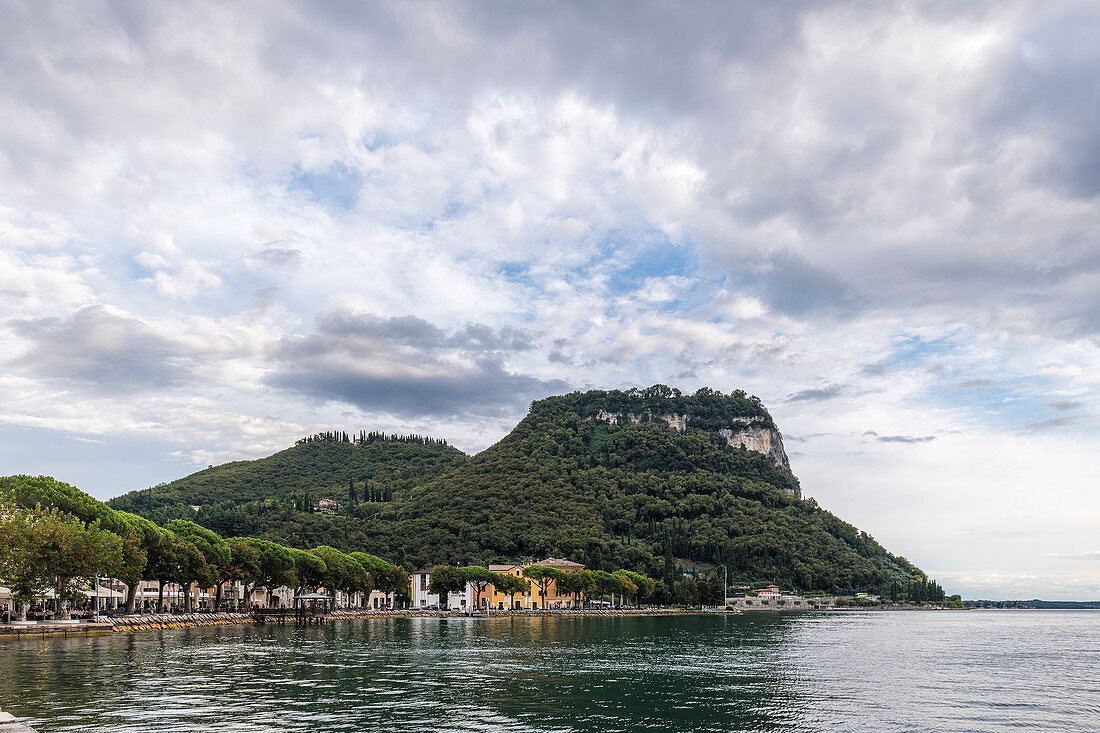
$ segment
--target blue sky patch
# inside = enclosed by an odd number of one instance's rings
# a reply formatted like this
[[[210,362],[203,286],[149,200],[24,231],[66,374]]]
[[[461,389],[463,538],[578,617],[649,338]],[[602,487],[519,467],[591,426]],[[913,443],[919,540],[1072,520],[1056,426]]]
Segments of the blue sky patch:
[[[355,207],[363,182],[363,176],[358,170],[341,163],[336,163],[320,171],[303,171],[300,167],[296,167],[288,188],[292,191],[302,192],[315,202],[337,210],[346,211]]]

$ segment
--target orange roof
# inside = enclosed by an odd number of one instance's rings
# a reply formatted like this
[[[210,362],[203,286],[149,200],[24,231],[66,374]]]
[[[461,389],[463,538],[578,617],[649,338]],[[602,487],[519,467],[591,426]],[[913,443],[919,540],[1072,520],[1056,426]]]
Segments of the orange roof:
[[[586,566],[582,564],[563,559],[549,558],[535,564],[548,567],[573,570],[582,569]]]

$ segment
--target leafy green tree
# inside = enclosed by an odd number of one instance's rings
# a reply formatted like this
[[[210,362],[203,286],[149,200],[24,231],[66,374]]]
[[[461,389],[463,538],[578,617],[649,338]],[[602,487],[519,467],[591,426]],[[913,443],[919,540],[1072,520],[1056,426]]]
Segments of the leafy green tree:
[[[441,608],[445,609],[448,607],[449,593],[462,593],[465,588],[465,582],[459,568],[451,565],[438,565],[430,572],[428,592],[439,596]]]
[[[587,595],[595,591],[597,586],[591,572],[587,570],[582,569],[573,571],[564,572],[562,577],[556,581],[559,592],[574,594],[578,603],[582,602]]]
[[[330,594],[335,596],[337,592],[342,591],[350,596],[357,592],[370,592],[371,586],[370,576],[362,565],[349,555],[329,546],[321,546],[309,551],[323,560],[326,568],[323,578],[323,584]]]
[[[358,593],[368,597],[373,589],[373,579],[369,572],[355,559],[349,556],[348,563],[348,574],[345,579],[345,583],[341,589],[348,595],[350,600],[353,596]]]
[[[669,605],[672,601],[672,592],[666,581],[660,580],[655,583],[655,588],[652,599],[655,604],[662,607]]]
[[[244,603],[250,603],[252,594],[258,588],[272,589],[288,585],[295,581],[294,571],[295,567],[290,549],[274,542],[258,538],[247,537],[242,540],[255,550],[258,556],[259,562],[256,574],[243,580],[244,588]]]
[[[701,603],[708,605],[724,605],[724,600],[723,596],[724,586],[720,572],[713,572],[706,580],[700,579],[698,582],[698,595]]]
[[[127,585],[127,594],[125,604],[125,613],[135,614],[137,593],[141,580],[152,579],[149,568],[157,547],[168,541],[171,535],[168,531],[143,517],[126,512],[118,512],[128,525],[129,530],[124,538],[123,560],[115,576]]]
[[[182,587],[196,578],[206,579],[205,574],[210,572],[205,558],[199,549],[192,543],[171,532],[169,538],[158,546],[150,553],[148,570],[150,577],[158,582],[157,610],[161,612],[165,611],[164,590],[166,584],[177,584]]]
[[[635,601],[649,598],[655,590],[655,582],[650,578],[639,573],[625,569],[617,570],[615,574],[629,583],[629,585],[624,583],[624,588],[628,588],[633,585],[633,591],[628,591],[627,594],[634,597]]]
[[[44,509],[39,506],[29,509],[16,508],[9,504],[0,508],[0,577],[4,578],[10,589],[18,620],[26,620],[27,605],[43,596],[56,579],[55,554],[59,551],[56,542],[75,530],[73,523],[80,524],[78,520],[55,509]]]
[[[185,592],[184,613],[191,613],[194,609],[193,605],[192,582],[199,582],[201,587],[209,587],[217,583],[218,569],[228,564],[231,559],[230,550],[225,540],[216,533],[193,522],[184,520],[173,520],[167,525],[167,529],[197,548],[204,558],[204,563],[199,567],[188,566],[195,575],[184,579]]]
[[[317,553],[292,548],[288,548],[294,564],[295,582],[298,593],[313,592],[325,583],[328,567],[324,560]]]
[[[601,596],[610,596],[613,602],[616,595],[622,595],[625,590],[624,582],[620,577],[604,571],[589,571],[596,586],[594,591]]]
[[[523,569],[522,573],[527,578],[534,582],[538,589],[542,608],[546,608],[546,597],[550,584],[560,580],[566,576],[564,572],[558,569],[540,565],[532,565]]]
[[[49,509],[54,508],[63,513],[74,516],[88,524],[99,521],[101,529],[106,529],[122,536],[128,531],[126,519],[110,507],[67,483],[61,482],[47,476],[37,476],[17,475],[0,478],[0,492],[10,497],[16,505],[29,509],[38,506]]]
[[[254,547],[239,537],[225,540],[229,551],[229,561],[217,567],[217,586],[214,607],[215,613],[221,610],[223,598],[223,588],[226,583],[244,582],[246,578],[255,578],[259,572],[260,556]]]
[[[361,564],[369,575],[374,589],[386,594],[397,594],[404,593],[408,587],[408,576],[404,569],[394,565],[374,555],[361,552],[353,552],[349,555]]]
[[[619,582],[619,595],[620,605],[624,604],[629,599],[637,596],[640,590],[638,586],[634,581],[631,574],[624,570],[617,570],[613,575]]]
[[[493,572],[482,566],[471,565],[460,568],[461,577],[464,583],[472,586],[474,594],[474,609],[481,609],[481,597],[489,587],[494,586],[498,583],[503,583],[502,575]]]
[[[100,527],[98,520],[88,524],[73,516],[64,514],[54,509],[44,529],[48,530],[49,538],[39,548],[46,554],[45,564],[55,575],[56,581],[54,586],[58,619],[69,619],[68,601],[70,597],[70,583],[74,578],[95,576],[100,574],[111,575],[119,566],[122,560],[122,541],[119,536]]]
[[[698,587],[696,583],[690,579],[686,578],[676,582],[672,590],[672,597],[673,603],[686,606],[698,605]]]
[[[121,538],[122,542],[120,561],[114,572],[114,576],[127,584],[126,613],[133,613],[136,600],[136,590],[144,574],[148,559],[148,553],[143,549],[141,537],[137,529],[132,525],[127,535]]]
[[[678,575],[673,557],[671,551],[670,546],[666,543],[664,551],[662,574],[662,579],[669,588],[676,580]]]
[[[499,581],[495,581],[494,586],[495,590],[507,596],[509,600],[508,607],[514,606],[514,595],[527,593],[530,589],[530,582],[524,578],[509,574],[501,573]]]

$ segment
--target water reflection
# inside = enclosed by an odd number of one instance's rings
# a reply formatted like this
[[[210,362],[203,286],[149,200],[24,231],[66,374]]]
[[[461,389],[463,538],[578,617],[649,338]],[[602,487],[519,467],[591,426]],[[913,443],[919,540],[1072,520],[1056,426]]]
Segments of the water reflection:
[[[1035,623],[1020,614],[1007,626],[983,624],[974,614],[902,614],[830,615],[758,614],[738,617],[610,618],[383,619],[335,622],[322,627],[232,626],[81,637],[11,640],[0,643],[0,707],[33,719],[40,731],[191,731],[213,726],[242,731],[405,729],[551,731],[753,731],[843,729],[888,730],[1008,730],[1038,711],[1070,730],[1087,730],[1080,715],[1090,707],[1065,701],[1066,690],[1097,689],[1098,623],[1078,623],[1072,634],[1039,618],[1040,624],[1062,632],[1045,635],[1046,654],[1035,650]],[[1007,688],[1039,708],[1013,713],[1010,705],[986,706],[991,694],[972,665],[1027,652],[1034,651],[1026,661],[1054,681],[1041,689],[1018,680]],[[960,657],[979,649],[984,657]]]

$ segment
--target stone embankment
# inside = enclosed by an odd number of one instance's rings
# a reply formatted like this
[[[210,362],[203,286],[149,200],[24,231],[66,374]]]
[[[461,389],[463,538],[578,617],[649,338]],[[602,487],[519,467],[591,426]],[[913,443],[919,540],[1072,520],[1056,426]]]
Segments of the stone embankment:
[[[0,635],[50,634],[57,633],[68,634],[102,632],[122,632],[207,626],[255,622],[251,613],[224,613],[167,614],[149,614],[128,616],[102,617],[99,621],[64,624],[39,623],[34,625],[13,627],[0,625]],[[617,608],[613,609],[559,609],[543,610],[533,609],[491,610],[488,617],[523,616],[555,616],[584,617],[709,615],[717,613],[741,613],[735,609],[698,610],[639,608]],[[329,619],[468,617],[469,613],[463,610],[400,609],[396,610],[368,609],[339,609],[327,615]],[[281,620],[293,622],[296,616],[289,608]],[[280,616],[267,616],[267,621],[280,621]],[[486,615],[482,612],[476,615],[482,617]]]
[[[95,621],[82,621],[75,623],[38,622],[31,625],[0,625],[0,635],[48,634],[57,633],[66,634],[174,628],[202,626],[250,621],[252,615],[240,613],[198,613],[194,614],[151,614],[127,616],[104,616]]]
[[[217,613],[171,614],[149,614],[130,616],[110,617],[106,619],[111,626],[113,631],[126,631],[206,626],[235,623],[240,623],[252,620],[252,615],[245,613],[236,613],[221,612]]]
[[[0,733],[36,733],[33,729],[21,722],[11,714],[0,710]]]
[[[727,599],[727,604],[731,607],[738,610],[759,611],[795,611],[832,610],[835,606],[835,598],[829,597],[815,597],[809,598],[798,596],[782,596],[778,598],[739,597]]]

